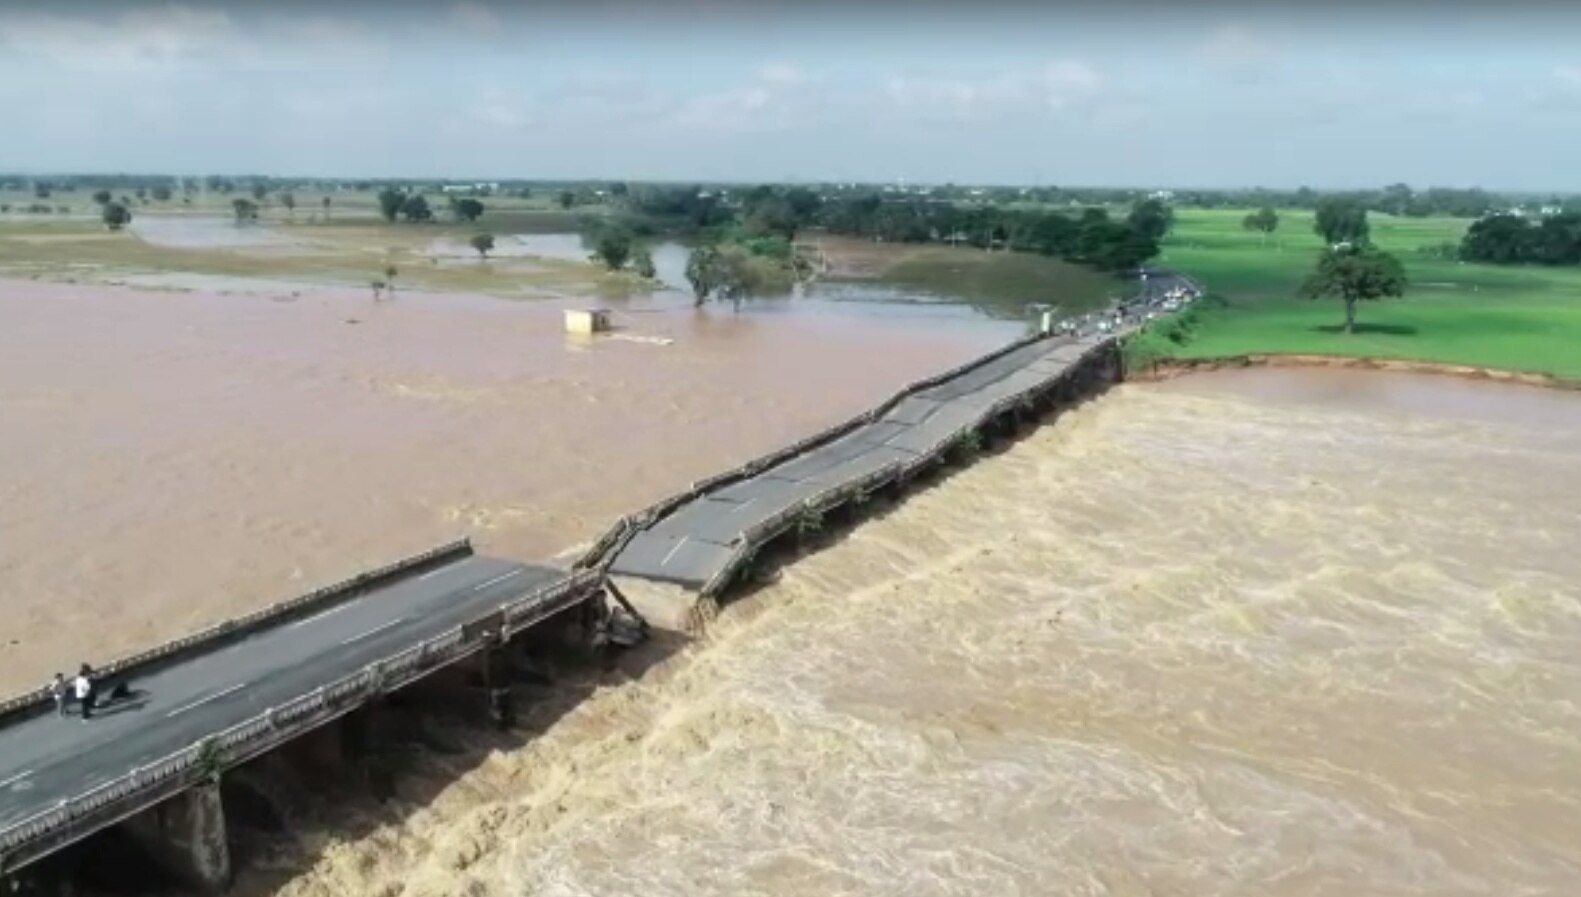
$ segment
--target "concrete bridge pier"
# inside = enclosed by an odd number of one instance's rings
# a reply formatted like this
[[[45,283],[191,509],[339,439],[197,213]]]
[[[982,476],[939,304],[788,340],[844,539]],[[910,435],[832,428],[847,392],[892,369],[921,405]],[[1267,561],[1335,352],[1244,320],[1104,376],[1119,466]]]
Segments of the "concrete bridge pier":
[[[232,868],[220,781],[217,777],[210,781],[200,783],[127,821],[126,829],[150,854],[156,861],[174,875],[203,892],[219,894],[226,890],[232,882]]]
[[[486,697],[488,717],[491,723],[498,728],[505,729],[514,725],[516,720],[514,698],[512,687],[513,667],[507,644],[501,642],[490,645],[481,655],[482,679]]]

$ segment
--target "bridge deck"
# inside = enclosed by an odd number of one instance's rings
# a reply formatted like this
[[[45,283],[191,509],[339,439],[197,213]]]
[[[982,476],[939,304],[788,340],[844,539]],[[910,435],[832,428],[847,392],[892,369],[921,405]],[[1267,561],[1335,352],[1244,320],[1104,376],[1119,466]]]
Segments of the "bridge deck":
[[[306,619],[288,623],[130,681],[132,699],[101,708],[90,722],[48,714],[27,718],[0,729],[0,828],[45,810],[64,800],[161,758],[422,641],[484,615],[501,605],[564,577],[560,571],[473,556],[353,598]]]
[[[983,422],[996,406],[1042,387],[1061,375],[1109,336],[1092,336],[1084,338],[1054,338],[1031,343],[905,398],[879,418],[754,476],[703,494],[634,536],[613,560],[611,573],[674,583],[691,588],[703,588],[736,560],[752,529],[768,525],[812,499],[842,485],[861,482],[926,463],[967,430]]]

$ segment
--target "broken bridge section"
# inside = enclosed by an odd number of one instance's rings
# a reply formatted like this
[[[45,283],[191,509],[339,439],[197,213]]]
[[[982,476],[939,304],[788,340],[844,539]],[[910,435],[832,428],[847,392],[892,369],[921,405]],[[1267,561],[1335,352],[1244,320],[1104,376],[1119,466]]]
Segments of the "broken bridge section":
[[[1052,391],[1097,377],[1106,381],[1118,378],[1117,333],[1078,337],[1044,337],[989,356],[939,382],[902,392],[855,426],[756,473],[707,489],[632,535],[617,552],[608,570],[613,574],[670,583],[709,594],[720,590],[758,547],[796,525],[806,515],[820,513],[880,487],[907,480],[996,419],[1032,405]]]

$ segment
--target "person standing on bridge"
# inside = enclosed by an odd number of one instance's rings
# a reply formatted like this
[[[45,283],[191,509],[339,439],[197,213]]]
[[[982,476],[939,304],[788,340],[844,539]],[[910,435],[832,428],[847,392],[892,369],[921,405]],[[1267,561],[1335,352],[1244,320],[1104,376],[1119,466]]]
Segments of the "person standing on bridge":
[[[57,672],[49,686],[51,695],[55,703],[58,715],[63,717],[67,715],[67,707],[68,685],[62,674]]]
[[[91,717],[95,696],[93,683],[91,677],[91,667],[87,664],[82,664],[78,674],[73,683],[75,695],[81,706],[81,720],[87,722]]]

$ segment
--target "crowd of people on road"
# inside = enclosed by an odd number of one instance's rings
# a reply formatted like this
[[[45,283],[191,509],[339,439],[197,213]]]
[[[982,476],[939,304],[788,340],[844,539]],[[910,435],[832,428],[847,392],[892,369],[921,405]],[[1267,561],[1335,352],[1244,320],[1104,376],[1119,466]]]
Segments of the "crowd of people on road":
[[[98,699],[97,684],[94,677],[94,672],[89,664],[84,663],[80,667],[77,675],[69,681],[60,673],[56,673],[50,685],[50,691],[55,703],[58,715],[64,717],[69,716],[69,707],[74,702],[80,709],[80,719],[84,722],[90,721]]]

